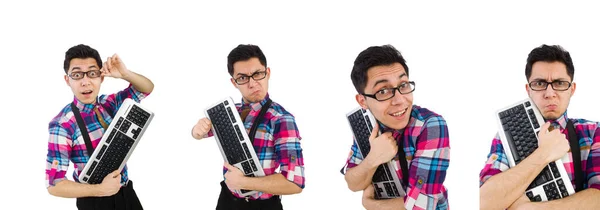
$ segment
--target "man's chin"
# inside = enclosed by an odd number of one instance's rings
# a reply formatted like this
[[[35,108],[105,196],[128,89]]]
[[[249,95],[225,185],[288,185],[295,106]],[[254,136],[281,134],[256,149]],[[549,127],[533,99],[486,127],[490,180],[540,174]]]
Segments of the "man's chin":
[[[267,95],[252,95],[248,97],[245,97],[245,100],[249,103],[254,103],[262,101],[265,97]]]
[[[562,115],[556,112],[550,111],[552,112],[547,112],[543,114],[544,119],[547,120],[555,120],[557,119]]]

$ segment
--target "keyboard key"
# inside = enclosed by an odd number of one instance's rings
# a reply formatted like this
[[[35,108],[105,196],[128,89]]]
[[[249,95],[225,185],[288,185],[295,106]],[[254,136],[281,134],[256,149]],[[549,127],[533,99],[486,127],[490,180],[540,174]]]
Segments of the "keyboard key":
[[[236,133],[240,141],[243,141],[244,140],[243,135],[241,131],[239,126],[236,124],[234,127]]]
[[[560,173],[557,167],[555,162],[551,162],[549,165],[552,172],[555,178],[557,178],[561,177]]]
[[[240,141],[241,139],[237,136],[242,136],[240,127],[237,131],[231,122],[229,116],[223,104],[221,104],[209,109],[207,112],[213,124],[213,128],[218,139],[221,145],[227,160],[230,164],[236,164],[248,159],[246,154],[250,152],[245,151]]]
[[[119,132],[114,135],[112,142],[108,147],[102,156],[99,162],[95,161],[93,162],[91,167],[95,167],[92,173],[88,182],[90,184],[100,184],[103,178],[107,175],[115,170],[117,170],[120,166],[129,152],[135,141],[127,136]],[[88,170],[88,174],[91,170]]]
[[[111,139],[115,139],[114,138],[115,133],[116,135],[117,129],[112,129],[112,130],[107,138],[105,142],[108,144],[113,140]]]
[[[227,107],[227,111],[229,115],[229,118],[233,124],[234,122],[235,124],[236,120],[233,113],[231,109],[231,107]]]
[[[251,174],[253,172],[251,167],[248,161],[244,161],[246,162],[242,162],[242,165],[241,163],[244,173],[245,174]]]
[[[248,159],[252,157],[251,153],[248,147],[249,146],[245,144],[247,143],[242,143],[242,147],[246,155],[246,156],[242,158],[244,159]]]
[[[396,195],[393,197],[400,197],[401,195],[398,190],[398,186],[397,188],[396,183],[392,182],[390,182],[393,190],[394,191],[394,195]]]
[[[256,172],[257,170],[258,172],[258,169],[256,165],[256,164],[252,158],[251,160],[250,158],[249,163],[252,168],[252,171]],[[251,174],[252,176],[254,175],[252,174]]]
[[[384,189],[379,187],[377,184],[372,185],[374,186],[375,196],[377,198],[381,198],[383,197],[383,193]]]
[[[100,159],[104,153],[108,146],[107,145],[103,145],[100,150],[96,156],[96,159],[99,160],[100,160]]]
[[[98,162],[96,161],[94,161],[87,172],[86,175],[89,175],[87,176],[91,175],[97,165]]]
[[[388,182],[382,184],[384,184],[384,187],[388,197],[390,197],[394,196],[393,194],[393,190],[391,184]]]

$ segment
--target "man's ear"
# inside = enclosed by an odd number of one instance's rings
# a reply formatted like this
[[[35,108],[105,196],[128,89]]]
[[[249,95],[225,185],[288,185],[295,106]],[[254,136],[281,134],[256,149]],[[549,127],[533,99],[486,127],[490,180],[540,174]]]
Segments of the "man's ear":
[[[64,75],[64,79],[67,85],[70,86],[69,81],[70,78],[66,75]]]
[[[239,89],[236,83],[235,84],[235,80],[232,78],[230,78],[230,81],[235,88],[238,89]]]
[[[355,98],[356,98],[357,103],[364,109],[368,109],[368,107],[366,103],[366,97],[364,95],[360,94],[356,94]]]
[[[531,91],[529,87],[529,84],[525,84],[525,89],[527,93],[529,98],[531,98],[531,92],[529,91]]]
[[[270,77],[270,67],[267,67],[266,70],[266,76],[268,80]]]

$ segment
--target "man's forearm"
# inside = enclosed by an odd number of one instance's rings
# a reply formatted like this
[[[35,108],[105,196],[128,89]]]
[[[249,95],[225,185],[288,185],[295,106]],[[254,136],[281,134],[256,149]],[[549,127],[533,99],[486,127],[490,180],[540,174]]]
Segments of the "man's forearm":
[[[480,188],[480,209],[506,209],[523,194],[529,185],[548,163],[543,159],[541,154],[536,151],[527,158],[514,167],[499,174],[494,175],[483,184]]]
[[[131,71],[129,75],[123,77],[123,79],[127,81],[137,90],[144,93],[150,93],[153,91],[154,85],[149,79],[142,75]]]
[[[404,198],[400,197],[400,198],[389,199],[381,200],[372,200],[374,199],[363,200],[363,206],[368,210],[405,210],[404,202]]]
[[[95,185],[77,183],[69,180],[64,180],[60,181],[54,186],[48,187],[48,191],[50,194],[58,197],[71,198],[87,197],[98,196],[98,192],[95,187]]]
[[[579,192],[567,197],[562,199],[545,202],[539,202],[535,203],[536,209],[540,209],[551,210],[560,209],[560,210],[564,209],[591,210],[595,210],[600,209],[600,190],[594,188],[590,188]]]
[[[349,189],[355,192],[363,190],[370,184],[372,183],[372,178],[378,166],[371,163],[371,161],[366,157],[361,163],[356,166],[352,168],[348,169],[345,175],[345,179],[347,183]]]
[[[286,179],[282,174],[278,173],[262,177],[248,177],[244,184],[243,189],[254,190],[270,194],[279,195],[287,195],[300,193],[303,190],[299,186],[292,182]]]

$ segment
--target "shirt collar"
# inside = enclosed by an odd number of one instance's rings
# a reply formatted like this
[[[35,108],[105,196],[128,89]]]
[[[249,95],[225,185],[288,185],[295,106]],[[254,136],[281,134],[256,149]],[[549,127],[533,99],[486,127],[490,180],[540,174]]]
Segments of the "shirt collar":
[[[398,139],[405,129],[407,129],[410,125],[410,119],[409,122],[407,126],[405,128],[397,130],[395,129],[390,128],[381,123],[382,122],[377,121],[379,126],[380,131],[381,133],[390,132],[393,134],[391,135],[395,137],[394,138]]]
[[[258,102],[250,103],[245,103],[242,97],[242,104],[241,108],[243,109],[247,107],[249,107],[253,110],[255,111],[259,111],[262,107],[267,101],[269,98],[269,93],[267,93],[265,97],[265,98]]]
[[[96,99],[96,103],[92,104],[87,104],[80,101],[74,96],[74,98],[73,102],[80,111],[86,113],[90,113],[96,105],[98,101],[98,99]]]
[[[567,111],[565,111],[565,113],[555,120],[546,120],[546,122],[551,122],[552,124],[552,125],[556,127],[558,125],[560,128],[562,130],[566,128],[568,116],[567,118]]]

